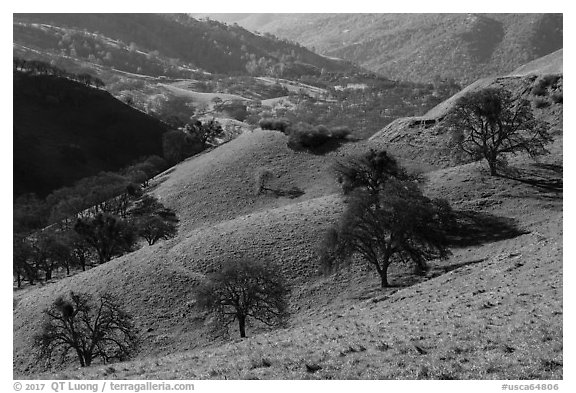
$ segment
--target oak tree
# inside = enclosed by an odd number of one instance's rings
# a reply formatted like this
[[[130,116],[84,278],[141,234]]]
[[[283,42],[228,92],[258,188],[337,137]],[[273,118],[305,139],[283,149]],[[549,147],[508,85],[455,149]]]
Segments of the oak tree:
[[[516,154],[523,151],[533,157],[547,153],[545,146],[553,140],[548,132],[548,124],[535,118],[530,102],[522,98],[515,98],[510,91],[502,88],[487,88],[482,90],[471,92],[460,98],[443,121],[445,127],[452,131],[451,146],[475,160],[484,158],[488,163],[491,175],[496,175],[499,168],[506,165],[506,154]]]

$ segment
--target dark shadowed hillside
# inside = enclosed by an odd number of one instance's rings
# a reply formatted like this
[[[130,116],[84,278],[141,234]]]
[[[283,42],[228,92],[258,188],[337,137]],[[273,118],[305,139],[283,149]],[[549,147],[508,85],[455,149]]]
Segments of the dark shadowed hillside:
[[[13,99],[14,105],[14,196],[30,192],[44,195],[57,188],[70,184],[83,177],[92,175],[104,170],[116,170],[143,156],[162,153],[162,135],[166,128],[161,122],[115,99],[106,91],[88,87],[76,81],[49,75],[30,75],[15,70]]]
[[[552,52],[562,47],[563,14],[208,14],[213,18],[231,23],[235,22],[249,29],[272,33],[280,37],[288,38],[325,55],[346,59],[391,78],[418,81],[433,81],[435,77],[450,78],[469,83],[482,77],[509,72],[523,64]]]

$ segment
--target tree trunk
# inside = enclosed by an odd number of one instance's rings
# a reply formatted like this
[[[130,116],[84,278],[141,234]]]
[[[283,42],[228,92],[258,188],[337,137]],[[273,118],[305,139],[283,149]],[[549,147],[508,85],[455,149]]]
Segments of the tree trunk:
[[[241,338],[245,338],[246,337],[245,328],[245,317],[240,317],[238,318],[239,324],[240,336]]]
[[[81,367],[86,367],[86,365],[83,354],[79,349],[76,349],[76,350]]]
[[[387,279],[387,275],[386,272],[382,272],[384,273],[380,273],[381,281],[381,288],[385,288],[389,286]]]
[[[497,163],[489,162],[490,171],[490,175],[492,176],[496,176],[497,175],[497,171],[496,164]]]
[[[388,264],[385,264],[384,267],[378,269],[378,274],[380,274],[380,282],[381,288],[386,288],[389,286],[388,281]]]
[[[21,288],[21,277],[20,273],[17,273],[17,288]]]
[[[45,281],[51,280],[52,278],[52,271],[51,269],[47,269],[45,272]]]
[[[489,165],[490,171],[491,176],[496,176],[497,174],[497,158],[496,154],[492,153],[490,153],[487,159]]]

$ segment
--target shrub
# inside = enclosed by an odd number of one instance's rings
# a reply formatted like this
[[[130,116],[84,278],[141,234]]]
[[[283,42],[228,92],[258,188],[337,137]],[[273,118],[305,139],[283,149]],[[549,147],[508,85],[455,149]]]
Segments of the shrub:
[[[551,96],[553,102],[556,103],[563,103],[563,93],[561,92],[554,92]]]
[[[336,127],[332,128],[331,133],[330,133],[332,138],[337,139],[345,139],[351,134],[351,130],[348,127],[344,126],[338,126],[340,127]]]
[[[545,87],[540,85],[535,85],[531,90],[532,95],[539,96],[545,96],[547,95],[547,91]]]
[[[548,87],[555,87],[560,79],[560,75],[553,75],[545,75],[539,78],[535,81],[534,86],[531,91],[533,95],[538,96],[544,96],[548,94]]]
[[[284,118],[264,118],[259,121],[259,126],[264,130],[274,130],[286,133],[290,125],[290,121]]]
[[[255,187],[254,189],[255,195],[259,195],[266,190],[270,189],[266,187],[266,183],[274,176],[271,170],[264,168],[258,168],[255,173]]]
[[[537,83],[543,87],[546,88],[550,86],[555,86],[558,82],[560,78],[560,75],[557,75],[549,74],[543,76],[537,80]]]
[[[536,97],[533,101],[534,106],[537,108],[542,108],[547,107],[551,104],[550,103],[546,98]]]
[[[321,146],[331,139],[330,131],[326,127],[321,125],[314,127],[306,123],[298,123],[297,125],[290,129],[288,144],[288,146],[296,150],[304,148],[305,149],[314,149]]]

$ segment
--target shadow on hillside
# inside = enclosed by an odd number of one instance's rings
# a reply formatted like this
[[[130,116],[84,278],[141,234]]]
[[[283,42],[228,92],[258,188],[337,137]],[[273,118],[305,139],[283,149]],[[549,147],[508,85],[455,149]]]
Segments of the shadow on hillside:
[[[526,168],[508,168],[500,174],[501,177],[521,182],[542,189],[559,193],[563,192],[563,166],[557,164],[535,163]]]
[[[468,210],[454,211],[455,217],[455,222],[448,234],[448,241],[451,246],[462,247],[485,244],[486,243],[513,238],[528,233],[530,233],[518,228],[514,219],[506,217],[500,217],[487,213]]]
[[[274,196],[279,197],[286,197],[292,199],[297,198],[305,194],[305,192],[299,188],[297,187],[293,187],[289,189],[269,189],[269,190]]]
[[[480,259],[469,261],[455,263],[448,265],[444,265],[430,269],[434,271],[431,275],[431,276],[435,276],[440,275],[465,266],[477,264],[485,261],[487,259],[484,258]]]
[[[344,144],[352,142],[356,142],[361,139],[353,137],[349,137],[345,139],[331,139],[327,141],[319,146],[315,147],[309,147],[307,148],[293,144],[288,143],[288,147],[296,151],[304,151],[316,155],[325,155],[338,149]]]

